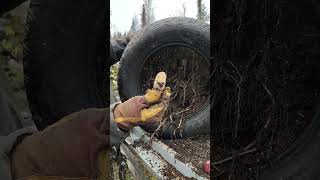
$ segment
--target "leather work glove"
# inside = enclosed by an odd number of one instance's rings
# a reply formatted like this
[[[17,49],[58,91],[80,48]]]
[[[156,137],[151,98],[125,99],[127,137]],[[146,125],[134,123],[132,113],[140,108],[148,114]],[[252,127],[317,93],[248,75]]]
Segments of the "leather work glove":
[[[134,126],[139,125],[157,122],[161,120],[169,104],[170,97],[171,91],[169,87],[165,87],[166,83],[166,75],[163,71],[157,74],[153,86],[151,90],[149,89],[144,96],[136,96],[131,98],[123,103],[120,104],[115,107],[114,112],[115,120],[118,124],[121,129],[127,130]]]

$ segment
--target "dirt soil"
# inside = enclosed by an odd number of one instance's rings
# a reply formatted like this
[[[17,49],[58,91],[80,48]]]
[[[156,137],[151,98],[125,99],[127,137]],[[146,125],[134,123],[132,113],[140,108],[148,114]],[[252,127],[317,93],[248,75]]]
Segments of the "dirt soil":
[[[164,176],[170,179],[178,179],[180,180],[189,179],[191,178],[187,178],[184,176],[171,165],[169,164],[166,165],[168,166],[164,169],[163,170]],[[143,149],[147,150],[151,150],[150,144],[147,144],[145,143],[141,140],[135,140],[133,144],[131,145],[135,148],[137,147],[141,147]],[[170,140],[170,142],[168,141],[169,145],[171,142]],[[175,146],[177,144],[171,144]]]
[[[166,144],[171,148],[175,150],[175,151],[179,154],[175,157],[183,162],[190,164],[197,169],[197,173],[202,176],[209,178],[209,175],[204,172],[203,166],[206,160],[210,160],[210,137],[208,136],[198,136],[200,137],[195,137],[186,139],[166,140],[161,141]]]
[[[169,163],[166,168],[163,170],[164,176],[170,180],[172,179],[179,180],[191,180],[195,178],[188,178],[184,176],[179,172],[172,166]]]

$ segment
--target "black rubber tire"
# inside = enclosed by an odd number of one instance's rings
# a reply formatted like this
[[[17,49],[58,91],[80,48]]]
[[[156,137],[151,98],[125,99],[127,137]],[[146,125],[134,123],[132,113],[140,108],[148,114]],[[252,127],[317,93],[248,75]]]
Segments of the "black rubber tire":
[[[108,42],[108,16],[109,14],[108,1],[102,0],[95,0],[94,2],[87,0],[71,1],[73,0],[32,0],[30,4],[30,8],[27,19],[27,29],[25,43],[25,48],[24,67],[26,91],[31,111],[36,124],[40,130],[53,123],[68,114],[84,108],[95,107],[105,107],[107,103],[106,99],[105,77],[106,61],[109,43]]]
[[[319,159],[320,157],[320,145],[319,141],[320,137],[320,108],[319,106],[317,112],[312,121],[311,124],[305,131],[286,152],[281,155],[278,159],[273,162],[273,167],[270,168],[262,172],[260,179],[267,180],[271,179],[280,180],[296,180],[315,179],[319,179],[320,173]]]
[[[169,18],[158,21],[146,27],[137,33],[128,44],[121,58],[118,81],[119,89],[119,93],[122,101],[134,96],[144,94],[141,91],[141,74],[144,63],[148,56],[157,50],[161,48],[173,45],[179,45],[191,48],[201,53],[209,62],[210,52],[210,27],[207,23],[190,18],[173,17],[175,18]],[[178,132],[176,132],[177,138],[183,137],[184,138],[202,134],[208,134],[210,127],[210,112],[209,99],[203,107],[203,108],[196,113],[186,121],[185,127]],[[163,138],[168,138],[172,137],[173,131],[173,127],[168,127],[162,133]]]

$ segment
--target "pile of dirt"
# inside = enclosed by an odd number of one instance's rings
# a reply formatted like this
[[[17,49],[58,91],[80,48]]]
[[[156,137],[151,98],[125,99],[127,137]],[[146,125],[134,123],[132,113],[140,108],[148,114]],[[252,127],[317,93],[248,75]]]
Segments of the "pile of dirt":
[[[210,91],[209,88],[209,64],[206,59],[193,49],[179,46],[175,46],[171,47],[166,47],[159,50],[146,60],[142,73],[142,90],[145,91],[153,85],[154,78],[158,72],[163,71],[167,73],[167,86],[171,87],[172,93],[171,100],[169,106],[163,119],[166,123],[162,127],[172,125],[176,128],[172,136],[178,136],[174,133],[179,129],[182,128],[191,115],[193,115],[201,109],[203,105],[209,98]]]
[[[191,164],[191,165],[197,169],[196,172],[201,176],[209,178],[209,175],[205,173],[203,168],[205,161],[210,160],[210,137],[208,136],[197,136],[199,137],[194,137],[186,139],[167,140],[161,141],[166,144],[178,153],[176,157],[178,159],[185,163]]]

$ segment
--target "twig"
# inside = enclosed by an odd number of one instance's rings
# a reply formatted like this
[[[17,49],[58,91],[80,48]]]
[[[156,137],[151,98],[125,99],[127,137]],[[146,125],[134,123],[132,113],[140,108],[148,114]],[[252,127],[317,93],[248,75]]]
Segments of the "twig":
[[[173,119],[172,118],[173,114],[172,113],[169,117],[170,119],[170,123],[173,123]]]
[[[237,136],[239,120],[240,120],[240,101],[241,89],[240,85],[242,82],[242,78],[240,73],[236,67],[233,63],[228,61],[229,65],[230,63],[231,65],[236,71],[239,77],[239,78],[238,82],[235,77],[231,75],[224,71],[224,74],[228,77],[232,79],[236,84],[238,90],[237,95],[237,116],[235,128],[234,138],[238,137]]]
[[[256,144],[256,140],[253,141],[246,146],[243,150],[246,151],[252,147],[252,146]]]
[[[186,91],[186,86],[184,82],[182,81],[181,81],[183,85],[179,85],[183,88],[183,101],[182,105],[186,104],[185,103]]]
[[[181,116],[179,124],[177,128],[175,129],[179,129],[181,127],[183,116]]]
[[[176,137],[176,130],[177,130],[181,127],[183,116],[181,116],[180,121],[177,128],[175,128],[173,132],[173,136]],[[180,137],[181,135],[181,130],[180,132]]]
[[[172,124],[173,122],[173,117],[172,119],[173,115],[178,115],[179,114],[190,110],[190,105],[189,107],[182,111],[175,113],[171,114],[169,117],[171,121]],[[175,133],[178,128],[175,128],[173,132],[173,136],[175,136]],[[180,123],[179,124],[181,123],[182,119],[180,119]]]
[[[256,58],[258,54],[257,50],[253,55],[254,56],[251,56],[246,66],[246,70],[248,71],[250,66],[251,66],[251,62],[252,64]]]
[[[174,85],[173,90],[175,90],[179,83],[178,81],[175,86]]]
[[[212,165],[214,169],[215,169],[219,172],[221,172],[221,170],[217,167],[214,165]]]
[[[231,156],[222,160],[218,161],[213,163],[213,165],[218,165],[229,161],[234,159],[234,157],[238,157],[251,153],[256,151],[258,149],[254,148],[249,150],[248,150],[238,154],[239,155],[233,156]]]
[[[173,93],[174,95],[171,99],[170,97],[170,102],[174,100],[177,96],[177,93]]]
[[[174,113],[169,116],[172,121],[172,116],[175,115],[177,115],[190,110],[190,107],[186,108],[186,109],[179,112]]]
[[[265,129],[267,129],[271,120],[271,116],[269,115],[267,120],[264,126]]]
[[[156,132],[158,132],[164,123],[166,122],[167,118],[166,118],[162,120],[157,128],[153,133],[151,136],[150,141],[151,143],[152,141],[152,140]]]
[[[236,71],[239,77],[239,85],[242,81],[242,77],[238,69],[231,61],[227,61],[230,65],[231,63],[231,65]]]
[[[262,85],[263,87],[271,98],[273,105],[275,104],[275,100],[274,97],[271,92],[268,88],[263,82]]]

